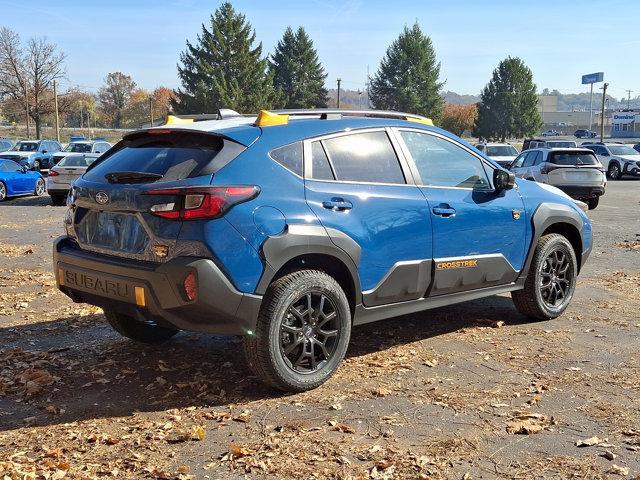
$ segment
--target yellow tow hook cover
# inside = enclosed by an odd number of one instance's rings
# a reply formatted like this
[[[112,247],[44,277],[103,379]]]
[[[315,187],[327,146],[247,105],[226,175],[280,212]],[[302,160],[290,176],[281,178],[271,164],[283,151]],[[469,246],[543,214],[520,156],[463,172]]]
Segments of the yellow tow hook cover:
[[[168,115],[166,121],[165,125],[173,125],[186,124],[193,123],[194,119],[185,119],[178,117],[174,115]]]
[[[261,110],[255,123],[255,125],[260,127],[280,125],[284,125],[288,124],[289,115],[281,114],[274,113],[266,110]]]
[[[429,118],[421,118],[411,117],[407,117],[406,120],[412,122],[424,124],[430,126],[434,126],[434,125],[433,121]]]

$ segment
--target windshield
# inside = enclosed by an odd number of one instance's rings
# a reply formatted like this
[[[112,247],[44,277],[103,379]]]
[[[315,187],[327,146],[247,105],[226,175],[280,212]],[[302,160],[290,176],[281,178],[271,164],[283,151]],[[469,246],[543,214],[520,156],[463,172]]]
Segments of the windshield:
[[[18,142],[12,149],[13,151],[34,152],[38,150],[38,143],[36,142]]]
[[[128,141],[126,145],[107,157],[103,157],[92,165],[85,175],[86,180],[104,182],[109,174],[134,172],[136,173],[149,174],[146,179],[158,176],[157,180],[166,181],[176,180],[214,173],[242,152],[246,148],[241,145],[224,139],[218,136],[206,134],[184,133],[174,133],[146,135],[136,139]]]
[[[550,148],[573,148],[578,147],[576,143],[572,141],[554,141],[550,142],[547,142],[547,146]]]
[[[640,152],[639,152],[628,146],[624,145],[608,145],[608,147],[612,155],[640,155]]]
[[[91,144],[81,143],[71,143],[65,148],[64,152],[82,153],[91,153],[92,148]]]
[[[574,151],[576,152],[550,152],[548,162],[558,165],[568,166],[583,165],[597,165],[598,162],[594,154],[589,152]]]
[[[83,156],[75,155],[71,155],[62,159],[58,164],[58,166],[71,167],[87,167],[96,159],[90,158],[86,158]]]
[[[486,152],[487,156],[492,157],[497,156],[495,157],[502,156],[514,156],[518,155],[518,151],[513,146],[509,145],[503,146],[486,146]]]

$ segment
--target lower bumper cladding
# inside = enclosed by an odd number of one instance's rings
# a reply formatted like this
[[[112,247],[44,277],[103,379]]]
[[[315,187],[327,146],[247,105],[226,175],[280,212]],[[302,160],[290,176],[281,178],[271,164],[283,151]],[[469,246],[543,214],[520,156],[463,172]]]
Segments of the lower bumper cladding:
[[[181,330],[233,335],[246,335],[254,331],[262,297],[238,291],[211,259],[192,257],[179,257],[162,264],[135,261],[106,256],[80,250],[66,237],[60,237],[54,242],[53,261],[58,288],[76,302],[87,303],[127,314],[136,318],[152,320],[159,324],[173,327]],[[186,278],[191,279],[186,290]]]

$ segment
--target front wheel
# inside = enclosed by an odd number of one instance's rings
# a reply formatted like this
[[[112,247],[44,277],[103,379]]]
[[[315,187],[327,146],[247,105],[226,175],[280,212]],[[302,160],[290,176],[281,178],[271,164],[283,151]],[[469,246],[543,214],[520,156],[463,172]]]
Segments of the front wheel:
[[[180,331],[179,330],[160,326],[151,321],[142,321],[124,314],[106,309],[104,311],[106,319],[114,330],[123,336],[138,342],[152,344],[162,343],[168,340]]]
[[[589,210],[593,210],[596,209],[599,203],[599,197],[592,197],[594,198],[589,198],[587,202]]]
[[[45,182],[43,178],[38,178],[37,182],[36,180],[35,188],[34,192],[36,196],[43,196],[46,192]]]
[[[260,380],[271,386],[284,391],[299,392],[315,388],[322,384],[335,372],[345,355],[350,340],[351,315],[348,301],[344,292],[335,279],[323,272],[312,270],[302,270],[285,275],[272,284],[265,295],[257,322],[256,331],[242,338],[247,363]]]
[[[575,253],[571,244],[565,237],[559,234],[550,234],[544,236],[538,241],[532,262],[525,283],[524,289],[512,292],[512,299],[519,312],[531,318],[539,320],[546,320],[556,318],[566,310],[574,293],[577,276],[577,261]]]

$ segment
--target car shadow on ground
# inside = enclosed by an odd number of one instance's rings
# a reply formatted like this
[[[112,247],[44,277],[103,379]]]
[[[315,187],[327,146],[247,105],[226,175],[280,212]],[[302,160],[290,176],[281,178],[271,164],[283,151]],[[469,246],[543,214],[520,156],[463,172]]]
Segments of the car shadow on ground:
[[[19,207],[42,206],[52,206],[51,199],[50,195],[36,196],[32,195],[30,196],[10,197],[1,202],[0,203],[0,207]]]
[[[157,412],[174,408],[199,407],[224,407],[254,400],[282,397],[287,395],[262,385],[248,370],[244,363],[239,338],[183,333],[163,345],[145,345],[134,343],[113,333],[101,314],[87,316],[60,318],[53,321],[0,329],[0,405],[0,431],[24,427],[26,417],[29,426],[40,426],[103,418],[128,416],[136,412]],[[383,352],[391,348],[447,334],[461,329],[479,326],[492,326],[501,321],[507,325],[527,323],[527,319],[517,313],[509,297],[498,296],[391,319],[354,328],[347,357],[352,359],[376,352]],[[40,393],[30,396],[25,393],[25,382],[30,372],[43,370],[55,379],[54,383],[43,385]]]

